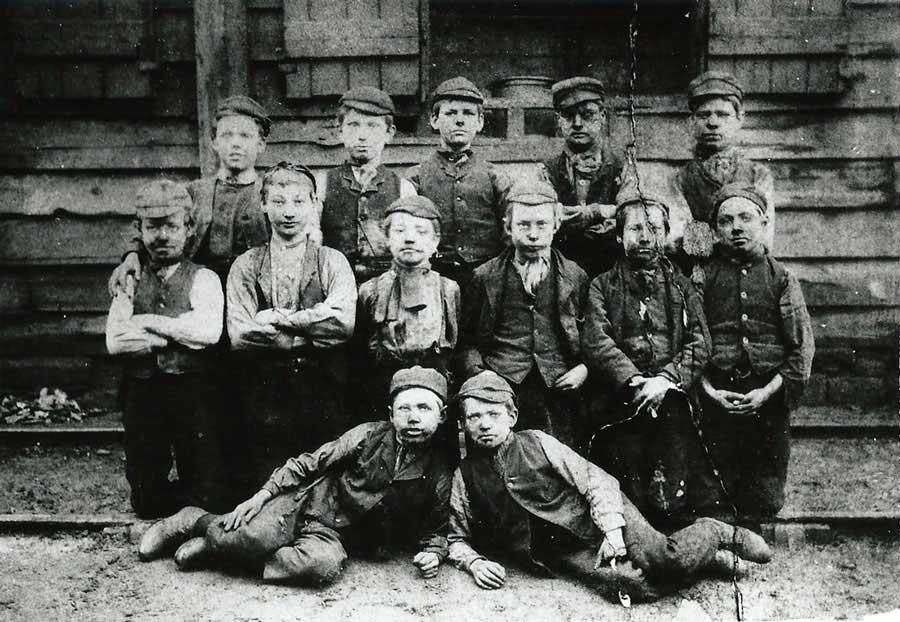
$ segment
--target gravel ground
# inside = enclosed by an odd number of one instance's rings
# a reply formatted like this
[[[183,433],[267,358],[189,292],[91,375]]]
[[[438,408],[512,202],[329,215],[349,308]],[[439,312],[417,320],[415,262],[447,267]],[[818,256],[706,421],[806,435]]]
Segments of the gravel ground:
[[[345,620],[387,621],[426,620],[434,622],[466,621],[585,621],[634,622],[673,619],[684,597],[696,602],[715,620],[733,620],[733,594],[730,583],[709,579],[654,604],[637,605],[630,611],[609,603],[583,586],[561,579],[540,579],[511,570],[506,587],[493,593],[479,590],[464,573],[445,566],[434,580],[421,581],[407,560],[397,559],[381,564],[351,561],[338,582],[322,590],[261,585],[253,577],[227,575],[209,570],[181,573],[170,559],[143,564],[136,559],[135,547],[124,534],[73,535],[52,537],[13,535],[0,537],[0,555],[5,570],[0,575],[0,619],[11,622],[41,620],[226,620],[230,621]],[[777,550],[775,559],[741,582],[747,621],[781,618],[829,618],[858,619],[867,614],[894,609],[900,605],[895,573],[900,564],[900,551],[894,542],[869,537],[805,546],[794,551]]]
[[[16,448],[0,447],[0,462],[3,476],[0,482],[0,513],[44,512],[49,513],[129,513],[128,486],[124,478],[124,454],[119,445],[81,447],[41,445]],[[900,506],[900,463],[897,459],[897,441],[891,438],[871,439],[795,439],[788,482],[786,511],[896,511]]]

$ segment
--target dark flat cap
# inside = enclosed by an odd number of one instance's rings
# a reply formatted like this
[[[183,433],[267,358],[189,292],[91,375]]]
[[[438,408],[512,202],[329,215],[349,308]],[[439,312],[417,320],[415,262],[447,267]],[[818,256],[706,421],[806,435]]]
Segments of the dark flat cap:
[[[743,96],[743,90],[735,77],[730,73],[719,71],[706,71],[695,78],[688,84],[688,99],[691,109],[704,99],[711,97],[724,97],[733,96],[742,102]]]
[[[765,199],[754,187],[743,184],[735,183],[725,185],[715,194],[714,199],[713,220],[717,218],[720,207],[726,200],[737,197],[747,199],[756,205],[763,216],[767,215],[768,206]]]
[[[617,195],[616,200],[616,214],[620,213],[632,205],[657,206],[663,210],[668,220],[669,214],[669,209],[666,199],[660,195],[632,187],[630,187]]]
[[[393,101],[387,93],[374,87],[364,86],[353,88],[344,93],[339,101],[339,105],[347,107],[369,115],[394,115],[396,111]]]
[[[555,190],[549,183],[539,180],[533,180],[529,179],[514,183],[507,193],[506,197],[507,203],[514,203],[526,205],[541,205],[558,202],[558,196]]]
[[[306,177],[311,181],[313,192],[317,192],[317,183],[313,173],[306,165],[291,161],[280,161],[265,172],[263,179],[264,184],[276,174],[280,171],[286,171],[298,174]]]
[[[226,98],[219,103],[215,112],[215,118],[217,121],[223,117],[233,115],[247,116],[256,120],[261,125],[263,136],[268,136],[271,128],[271,120],[262,106],[252,98],[242,95],[234,95]]]
[[[492,403],[504,403],[516,395],[507,381],[493,371],[486,370],[470,378],[464,382],[455,398],[458,402],[469,397]]]
[[[441,221],[441,214],[433,201],[426,197],[418,195],[411,195],[413,196],[401,197],[391,203],[385,212],[386,217],[394,213],[406,213],[417,217]]]
[[[586,101],[603,101],[605,94],[604,85],[600,80],[588,77],[574,77],[557,82],[551,86],[554,109],[563,110]]]
[[[410,388],[423,388],[431,391],[437,395],[442,401],[446,401],[447,395],[447,381],[445,377],[436,370],[419,366],[415,366],[411,368],[401,369],[394,374],[391,380],[389,390],[390,398],[393,399],[397,393]]]
[[[137,192],[135,201],[136,217],[141,218],[162,218],[178,212],[182,209],[190,209],[192,205],[192,199],[183,185],[169,180],[157,180],[149,183],[141,187]]]
[[[469,80],[463,77],[456,77],[443,81],[433,92],[431,98],[432,105],[437,101],[449,99],[467,101],[479,104],[484,104],[484,96],[476,86]]]

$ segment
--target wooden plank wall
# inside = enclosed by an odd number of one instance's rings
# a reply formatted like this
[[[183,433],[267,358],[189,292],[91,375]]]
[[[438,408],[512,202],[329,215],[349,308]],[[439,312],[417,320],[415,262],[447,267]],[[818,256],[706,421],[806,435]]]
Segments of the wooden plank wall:
[[[155,20],[161,69],[153,78],[161,88],[139,118],[40,115],[19,109],[0,126],[0,388],[54,381],[109,394],[114,381],[101,338],[106,307],[105,278],[131,234],[131,200],[138,185],[161,174],[185,181],[197,175],[199,166],[192,10],[180,2],[158,3]],[[759,94],[749,97],[745,139],[751,157],[766,162],[775,175],[778,211],[775,252],[800,276],[812,311],[819,348],[807,402],[881,404],[895,399],[897,370],[895,334],[900,314],[900,202],[900,126],[897,48],[881,45],[882,31],[870,47],[861,44],[841,62],[850,76],[841,95],[784,96]],[[328,116],[329,106],[305,107],[285,97],[284,78],[277,66],[281,16],[279,2],[253,0],[247,4],[250,91],[272,111],[277,121],[261,166],[292,156],[306,161],[321,175],[343,157]],[[690,157],[684,97],[673,93],[638,97],[638,153],[646,180],[660,180]],[[516,140],[480,139],[479,150],[515,175],[533,172],[536,161],[562,148],[559,139],[533,134]],[[414,128],[399,135],[385,156],[388,164],[401,168],[423,160],[434,147],[435,138]],[[899,22],[896,4],[847,0],[847,18]],[[629,142],[629,120],[622,98],[612,98],[618,112],[612,116],[610,132],[616,144]]]

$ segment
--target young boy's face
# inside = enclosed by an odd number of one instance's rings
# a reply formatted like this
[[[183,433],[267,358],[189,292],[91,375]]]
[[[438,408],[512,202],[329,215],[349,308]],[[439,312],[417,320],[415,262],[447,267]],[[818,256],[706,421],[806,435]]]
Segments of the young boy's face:
[[[432,220],[415,216],[402,212],[397,212],[390,215],[390,219],[387,229],[387,236],[389,248],[392,256],[395,261],[403,266],[412,267],[423,265],[436,252],[440,239]]]
[[[241,115],[229,115],[221,118],[217,122],[213,146],[219,158],[220,165],[235,174],[254,168],[256,164],[258,157],[265,149],[265,141],[261,134],[259,126],[253,118]]]
[[[712,98],[701,102],[692,113],[691,122],[695,140],[699,145],[718,150],[724,149],[737,143],[744,116],[743,111],[738,112],[732,101],[724,98]]]
[[[482,130],[484,123],[484,118],[479,105],[473,102],[458,100],[443,100],[437,104],[438,111],[432,114],[430,123],[432,128],[439,132],[443,145],[455,151],[459,151],[469,148],[476,134]]]
[[[171,264],[181,260],[184,250],[186,240],[190,230],[185,221],[185,215],[183,209],[164,217],[140,219],[140,228],[142,241],[150,256],[153,263],[165,265]]]
[[[586,101],[558,113],[558,126],[562,136],[571,150],[577,152],[584,152],[602,144],[605,113],[596,101]]]
[[[494,403],[471,397],[464,399],[462,403],[464,428],[468,438],[475,446],[487,449],[498,447],[506,440],[517,420],[517,414],[504,403]]]
[[[647,262],[655,259],[657,255],[661,253],[666,239],[665,216],[663,209],[655,205],[646,206],[638,204],[626,208],[623,231],[619,240],[627,257],[638,262]]]
[[[273,229],[273,233],[283,240],[290,241],[306,234],[308,226],[314,217],[316,206],[310,181],[301,175],[285,171],[276,176],[267,186],[265,200],[261,207],[268,217]]]
[[[551,246],[555,234],[559,227],[556,217],[556,206],[552,203],[540,205],[527,205],[512,203],[510,207],[507,230],[518,255],[527,259],[533,259]]]
[[[720,206],[716,221],[716,229],[721,242],[725,247],[737,252],[746,252],[754,249],[763,239],[767,222],[756,204],[744,197],[733,197],[724,201]]]
[[[375,160],[380,160],[384,148],[394,135],[395,129],[393,125],[389,125],[385,117],[376,115],[367,115],[353,109],[346,111],[340,126],[340,137],[351,161],[357,164],[365,164]]]
[[[427,389],[419,387],[411,387],[398,392],[395,396],[390,411],[390,420],[399,439],[405,444],[422,444],[428,442],[432,437],[440,424],[444,421],[443,402],[436,394]]]

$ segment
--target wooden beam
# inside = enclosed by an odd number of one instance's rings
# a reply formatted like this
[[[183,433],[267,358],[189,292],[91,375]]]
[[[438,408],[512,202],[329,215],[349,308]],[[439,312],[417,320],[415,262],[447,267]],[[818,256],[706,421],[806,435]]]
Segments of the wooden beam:
[[[199,154],[201,174],[205,176],[214,173],[217,167],[216,157],[210,146],[216,106],[221,99],[230,95],[249,93],[249,46],[247,34],[247,14],[244,0],[197,0],[194,7],[195,48],[197,76],[197,104],[199,135]]]

